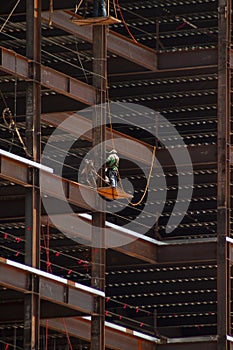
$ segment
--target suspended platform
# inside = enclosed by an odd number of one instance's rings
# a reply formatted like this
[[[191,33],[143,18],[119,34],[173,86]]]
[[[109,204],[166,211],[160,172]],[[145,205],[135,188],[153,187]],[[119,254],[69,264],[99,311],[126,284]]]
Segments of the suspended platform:
[[[72,22],[79,26],[92,25],[104,25],[117,24],[121,23],[121,20],[118,20],[117,18],[110,16],[106,16],[108,17],[98,17],[80,18],[76,18],[72,19]]]
[[[97,188],[97,192],[103,197],[109,200],[122,199],[131,199],[133,196],[123,191],[122,189],[118,188],[113,188],[109,186],[107,187],[101,187]]]

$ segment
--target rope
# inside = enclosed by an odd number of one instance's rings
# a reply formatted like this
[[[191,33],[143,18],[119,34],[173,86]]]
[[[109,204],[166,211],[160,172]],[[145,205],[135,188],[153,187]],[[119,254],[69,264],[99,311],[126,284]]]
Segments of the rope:
[[[151,166],[149,174],[147,181],[146,188],[145,186],[144,192],[140,200],[136,203],[129,202],[133,206],[138,206],[143,200],[147,192],[149,185],[152,173],[154,163],[156,148],[154,145],[153,152]]]
[[[17,107],[17,75],[15,75],[14,93],[14,120],[16,123]],[[11,146],[9,150],[10,153],[12,150],[15,138],[15,130],[12,130],[12,133]],[[17,60],[15,55],[15,72],[17,72]]]
[[[20,1],[20,0],[17,1],[17,2],[8,16],[6,20],[2,26],[0,30],[0,34],[1,33],[7,23],[15,10],[18,5]]]
[[[20,142],[21,143],[23,148],[25,152],[28,157],[31,157],[23,140],[21,136],[18,128],[14,120],[11,112],[9,108],[8,107],[3,110],[2,115],[5,125],[7,126],[10,132],[16,132]],[[8,120],[9,118],[9,122]]]
[[[142,196],[138,202],[136,203],[132,203],[132,202],[128,200],[129,203],[133,206],[137,206],[141,204],[147,192],[149,185],[152,173],[155,157],[156,149],[157,149],[155,145],[153,148],[153,150],[152,159],[150,168],[149,177],[148,175],[147,183]],[[107,98],[108,112],[110,127],[111,136],[112,144],[113,148],[115,148],[113,133],[112,121],[110,107],[109,90],[107,85]],[[122,191],[124,191],[124,190],[121,177],[119,172],[118,171],[119,180]]]
[[[73,349],[70,339],[68,331],[65,323],[65,319],[63,317],[62,321],[63,319],[63,323],[64,327],[68,342],[70,350],[74,350]]]
[[[52,274],[52,269],[50,259],[50,230],[49,223],[47,223],[47,234],[45,237],[43,225],[42,228],[42,234],[44,242],[44,244],[46,255],[46,264],[47,272],[51,272]]]
[[[115,16],[115,18],[119,17],[117,15],[117,12],[115,0],[113,0],[113,4]]]
[[[128,33],[134,42],[134,43],[138,44],[137,40],[135,39],[133,35],[129,29],[129,28],[124,18],[123,14],[121,10],[121,8],[119,4],[118,0],[116,0],[117,7],[121,17],[123,23]]]
[[[50,4],[49,15],[49,27],[52,27],[52,23],[53,9],[53,0],[50,0]]]
[[[45,343],[46,343],[45,346],[45,350],[48,350],[48,319],[46,319],[46,330]]]
[[[87,84],[88,82],[88,80],[86,72],[81,59],[80,54],[78,48],[77,37],[75,34],[75,47],[77,56],[82,70],[86,81]]]
[[[78,11],[83,1],[84,0],[80,0],[79,4],[78,5],[76,4],[75,9],[75,13],[76,15]]]
[[[109,18],[110,14],[110,1],[108,0],[107,7],[107,15]]]

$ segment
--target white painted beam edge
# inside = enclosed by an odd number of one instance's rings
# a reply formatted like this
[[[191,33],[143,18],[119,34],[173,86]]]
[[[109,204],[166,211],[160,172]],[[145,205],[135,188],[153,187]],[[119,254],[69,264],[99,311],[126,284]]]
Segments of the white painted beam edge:
[[[14,154],[0,149],[0,154],[11,159],[13,159],[15,160],[31,166],[39,169],[49,173],[53,173],[53,169],[49,167],[39,163],[32,161],[28,159]]]
[[[147,340],[151,342],[154,342],[159,343],[160,341],[160,339],[155,337],[153,337],[143,333],[137,331],[131,330],[125,327],[115,324],[105,321],[105,326],[109,328],[117,330],[123,333],[128,333],[126,334],[132,335],[139,338]],[[85,316],[81,318],[88,320],[89,321],[91,321],[91,317],[89,316]]]
[[[143,240],[148,241],[154,244],[159,245],[167,245],[167,243],[160,241],[154,239],[144,235],[119,226],[106,221],[105,223],[107,228],[108,227],[118,231],[130,236],[137,238],[139,238]],[[78,216],[82,217],[90,221],[92,217],[90,214],[78,214]]]
[[[229,237],[226,237],[226,241],[232,244],[233,244],[233,239]]]
[[[228,335],[227,336],[227,340],[231,342],[233,342],[233,337]]]
[[[49,273],[32,267],[23,264],[7,259],[6,260],[6,264],[20,269],[49,279],[52,280],[65,284],[69,285],[69,280]],[[77,289],[82,290],[85,292],[103,297],[105,297],[105,293],[96,289],[86,286],[83,285],[75,282],[74,285],[70,285],[71,287],[75,287]]]

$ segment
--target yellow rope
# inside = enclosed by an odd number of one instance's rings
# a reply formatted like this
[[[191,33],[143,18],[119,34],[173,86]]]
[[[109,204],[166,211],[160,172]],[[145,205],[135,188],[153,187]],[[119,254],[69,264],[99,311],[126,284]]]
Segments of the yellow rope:
[[[108,0],[107,7],[107,14],[109,18],[110,15],[110,1]]]
[[[11,112],[9,108],[8,107],[3,110],[2,115],[5,125],[7,126],[10,131],[16,131],[18,137],[20,142],[21,143],[26,155],[29,157],[31,157],[23,140],[21,136],[17,126],[14,120]],[[9,122],[8,120],[9,118]]]
[[[149,175],[147,181],[146,187],[145,187],[143,195],[137,203],[132,203],[132,202],[128,200],[129,203],[133,206],[137,206],[141,204],[147,192],[149,185],[152,173],[155,157],[156,149],[157,149],[155,145],[153,148],[153,151],[152,158]],[[111,138],[112,143],[112,147],[115,148],[113,133],[112,121],[110,107],[109,90],[108,83],[107,85],[107,96],[108,114],[110,126]],[[119,180],[122,191],[124,191],[121,176],[120,178],[120,174],[118,171],[119,176]]]
[[[76,15],[78,11],[83,1],[84,0],[80,0],[79,4],[77,5],[76,5],[75,9],[75,13]]]
[[[9,20],[13,13],[16,8],[21,0],[18,0],[17,2],[10,13],[0,29],[0,34],[2,32],[5,26]]]
[[[113,0],[113,4],[115,16],[116,19],[118,17],[117,12],[115,0]]]
[[[149,175],[147,181],[146,188],[145,186],[144,192],[142,196],[138,202],[137,203],[133,203],[131,202],[129,203],[133,206],[138,206],[143,200],[147,192],[149,185],[152,173],[154,162],[156,150],[156,149],[155,145],[153,148],[153,152],[151,165]]]
[[[53,11],[53,0],[50,0],[50,4],[49,15],[49,27],[52,27],[52,23]]]

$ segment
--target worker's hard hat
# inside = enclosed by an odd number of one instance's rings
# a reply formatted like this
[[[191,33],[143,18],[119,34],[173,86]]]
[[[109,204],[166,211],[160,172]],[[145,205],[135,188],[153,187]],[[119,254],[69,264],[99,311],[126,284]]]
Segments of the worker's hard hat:
[[[109,152],[111,154],[117,154],[117,151],[114,149]]]

